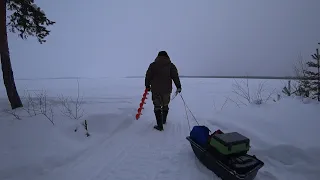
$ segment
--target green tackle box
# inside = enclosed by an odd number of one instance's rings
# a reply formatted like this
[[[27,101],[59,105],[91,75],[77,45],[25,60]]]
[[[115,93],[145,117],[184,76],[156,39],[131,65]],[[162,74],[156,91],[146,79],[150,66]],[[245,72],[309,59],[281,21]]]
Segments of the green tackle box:
[[[220,153],[223,155],[228,155],[226,156],[233,155],[241,155],[245,154],[249,151],[250,145],[250,139],[236,132],[230,132],[232,133],[215,134],[211,137],[210,144],[213,147]]]

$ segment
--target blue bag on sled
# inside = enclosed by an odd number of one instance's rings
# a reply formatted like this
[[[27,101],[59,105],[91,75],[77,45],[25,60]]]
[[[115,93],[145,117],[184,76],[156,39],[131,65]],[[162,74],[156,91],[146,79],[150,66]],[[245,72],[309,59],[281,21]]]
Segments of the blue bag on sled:
[[[210,131],[208,127],[204,126],[194,126],[190,133],[190,138],[201,146],[204,146],[208,144],[208,140]]]

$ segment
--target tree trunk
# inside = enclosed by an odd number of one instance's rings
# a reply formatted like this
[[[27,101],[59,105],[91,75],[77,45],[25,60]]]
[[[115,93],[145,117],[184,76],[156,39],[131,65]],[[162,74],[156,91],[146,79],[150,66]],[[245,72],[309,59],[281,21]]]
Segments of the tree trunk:
[[[11,63],[10,59],[8,41],[7,37],[6,18],[6,5],[5,0],[0,0],[0,46],[1,62],[3,75],[3,79],[7,94],[8,99],[11,105],[11,109],[15,109],[23,106],[21,100],[17,91],[14,79]]]
[[[317,88],[317,97],[319,102],[320,100],[320,60],[319,49],[317,49],[317,55],[316,53],[317,57],[317,66],[318,74],[317,81],[318,79]]]

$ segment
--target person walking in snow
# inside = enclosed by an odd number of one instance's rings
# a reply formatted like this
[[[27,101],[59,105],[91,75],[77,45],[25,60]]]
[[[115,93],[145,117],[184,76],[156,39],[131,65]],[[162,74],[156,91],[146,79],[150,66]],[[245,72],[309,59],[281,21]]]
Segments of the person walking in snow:
[[[160,51],[154,62],[150,64],[146,72],[145,81],[145,86],[147,90],[152,92],[152,99],[154,107],[154,111],[156,119],[157,125],[153,127],[161,132],[163,129],[163,124],[166,124],[167,116],[169,111],[169,107],[170,99],[172,91],[172,79],[177,89],[176,93],[181,93],[181,84],[177,68],[171,61],[166,51]]]

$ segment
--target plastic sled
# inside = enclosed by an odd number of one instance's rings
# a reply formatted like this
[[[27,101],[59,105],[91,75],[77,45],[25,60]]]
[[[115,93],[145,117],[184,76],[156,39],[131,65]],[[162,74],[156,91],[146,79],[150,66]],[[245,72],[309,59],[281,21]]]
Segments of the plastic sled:
[[[258,159],[254,156],[248,155],[244,155],[236,157],[223,157],[213,152],[211,148],[203,147],[198,144],[194,141],[189,136],[185,138],[190,142],[190,143],[194,153],[201,163],[223,180],[252,180],[257,176],[258,170],[264,166],[264,163]]]

